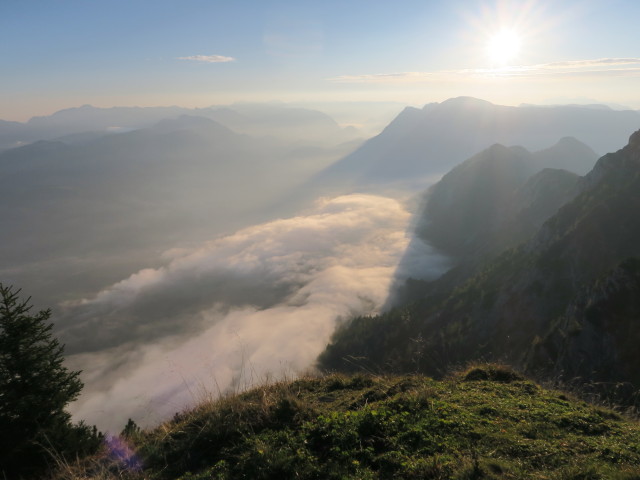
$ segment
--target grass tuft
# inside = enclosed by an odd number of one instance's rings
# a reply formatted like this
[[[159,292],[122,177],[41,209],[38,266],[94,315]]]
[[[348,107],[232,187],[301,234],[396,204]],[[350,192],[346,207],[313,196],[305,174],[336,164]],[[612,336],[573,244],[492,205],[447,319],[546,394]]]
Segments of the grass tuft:
[[[524,381],[525,377],[521,375],[508,366],[499,364],[485,364],[483,365],[474,365],[469,367],[464,371],[458,374],[463,378],[464,381],[490,381],[508,383],[519,381]]]

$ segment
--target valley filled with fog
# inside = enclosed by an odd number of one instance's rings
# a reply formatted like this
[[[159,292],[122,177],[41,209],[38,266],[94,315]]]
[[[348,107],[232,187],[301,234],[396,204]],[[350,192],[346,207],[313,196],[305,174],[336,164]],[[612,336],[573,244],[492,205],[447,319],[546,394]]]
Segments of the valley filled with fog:
[[[621,148],[640,122],[640,113],[585,106],[506,107],[471,98],[462,97],[420,107],[398,108],[382,132],[372,136],[365,117],[345,127],[318,110],[277,104],[244,104],[193,110],[174,107],[100,109],[86,106],[23,122],[0,122],[0,188],[3,193],[0,268],[1,281],[22,288],[38,308],[52,307],[56,333],[64,344],[69,367],[83,370],[84,393],[70,408],[76,417],[115,432],[130,418],[149,426],[207,396],[238,390],[272,377],[292,376],[312,368],[337,326],[354,316],[375,314],[394,304],[397,289],[409,278],[428,282],[440,276],[457,262],[445,243],[431,247],[419,233],[429,229],[430,220],[447,229],[448,194],[426,193],[451,170],[463,179],[441,184],[453,191],[468,188],[490,160],[505,158],[514,165],[515,186],[544,169],[561,169],[584,176],[602,154]],[[432,203],[431,218],[423,217],[430,194],[443,205],[441,218]],[[455,226],[460,242],[458,253],[469,246],[463,228]],[[483,212],[472,220],[479,225],[498,222]],[[492,180],[505,173],[505,168],[497,168]]]
[[[639,428],[640,394],[640,129],[639,1],[544,0],[364,1],[60,1],[0,1],[0,479],[62,479],[413,478],[640,478]]]

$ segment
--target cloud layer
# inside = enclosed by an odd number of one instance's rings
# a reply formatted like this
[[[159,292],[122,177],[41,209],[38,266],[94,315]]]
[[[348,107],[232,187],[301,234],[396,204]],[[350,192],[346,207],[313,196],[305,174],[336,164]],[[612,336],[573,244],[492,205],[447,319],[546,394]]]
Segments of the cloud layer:
[[[640,75],[640,58],[601,58],[597,59],[576,60],[530,65],[517,65],[498,68],[476,69],[445,70],[429,72],[402,72],[355,75],[346,75],[330,78],[329,81],[336,83],[371,83],[388,84],[433,82],[475,80],[484,78],[501,77],[536,78],[544,77],[565,78],[572,78],[576,76],[635,76]]]
[[[311,366],[329,339],[338,321],[351,315],[375,312],[385,301],[392,283],[404,275],[396,269],[410,242],[406,234],[410,215],[397,200],[369,195],[351,195],[323,201],[309,215],[280,220],[248,228],[191,250],[168,251],[166,267],[141,271],[90,298],[66,305],[58,324],[65,326],[61,334],[69,352],[72,367],[84,369],[85,393],[72,409],[76,416],[116,432],[130,416],[143,424],[151,424],[199,400],[205,392],[216,394],[261,380],[267,374],[295,373]],[[412,250],[422,263],[434,265],[429,274],[440,274],[444,265],[441,257],[423,245]]]
[[[192,55],[194,56],[178,57],[179,60],[183,60],[199,62],[206,63],[220,63],[233,62],[237,60],[233,57],[218,55]]]

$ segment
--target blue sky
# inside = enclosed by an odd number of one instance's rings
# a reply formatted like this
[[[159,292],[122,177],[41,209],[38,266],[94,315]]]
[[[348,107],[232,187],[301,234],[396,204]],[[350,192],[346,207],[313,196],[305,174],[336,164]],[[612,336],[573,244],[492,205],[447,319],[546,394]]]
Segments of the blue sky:
[[[640,108],[640,28],[640,0],[417,1],[381,1],[157,0],[0,0],[0,119],[21,120],[77,105],[164,105],[203,106],[240,101],[334,102],[339,101],[394,101],[418,105],[460,95],[472,95],[505,104],[598,100]],[[490,38],[503,28],[517,32],[521,49],[504,65],[492,65],[485,48]]]

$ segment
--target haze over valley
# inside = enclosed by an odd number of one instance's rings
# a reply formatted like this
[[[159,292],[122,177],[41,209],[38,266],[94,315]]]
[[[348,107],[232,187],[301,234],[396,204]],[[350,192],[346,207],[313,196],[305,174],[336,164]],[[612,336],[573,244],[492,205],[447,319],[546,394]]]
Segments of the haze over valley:
[[[394,304],[394,291],[408,278],[432,281],[453,265],[459,252],[446,225],[438,225],[434,209],[431,241],[419,236],[422,191],[449,170],[441,185],[463,168],[477,170],[456,189],[492,193],[510,177],[495,205],[472,217],[488,226],[501,206],[519,204],[505,197],[546,168],[562,168],[575,178],[591,170],[598,156],[588,144],[568,135],[581,131],[585,139],[601,149],[630,133],[640,120],[638,112],[601,110],[585,107],[502,107],[471,98],[460,98],[419,109],[405,109],[379,135],[364,141],[322,113],[283,106],[244,106],[245,125],[250,111],[280,119],[263,132],[239,133],[211,118],[169,111],[177,116],[159,119],[157,109],[78,109],[64,112],[65,126],[56,120],[56,138],[2,151],[3,189],[9,196],[2,209],[4,229],[2,267],[4,281],[29,286],[37,301],[55,305],[56,330],[65,344],[70,366],[83,369],[84,394],[72,408],[78,417],[115,431],[129,416],[150,425],[195,401],[200,394],[241,388],[266,375],[292,374],[312,367],[337,326],[354,316],[374,314]],[[509,116],[508,125],[529,121],[526,128],[482,130],[481,125],[471,125],[479,108],[486,115]],[[530,153],[521,145],[505,147],[495,142],[511,139],[542,149]],[[474,226],[467,223],[459,238],[467,244]],[[556,202],[535,224],[541,224],[567,197]],[[484,145],[486,149],[464,163],[466,153]],[[468,146],[458,140],[468,131],[476,132]],[[450,199],[441,209],[445,219],[454,211]],[[117,133],[98,129],[117,122],[122,126]],[[576,117],[563,131],[560,126],[568,114]],[[94,133],[72,132],[79,126],[90,127]],[[478,184],[483,174],[495,187]],[[224,114],[239,123],[228,107]],[[298,135],[286,138],[293,126]]]
[[[238,392],[269,379],[329,371],[446,374],[452,367],[476,360],[505,361],[539,378],[628,383],[636,393],[640,379],[631,367],[638,359],[629,339],[637,339],[639,244],[640,112],[637,13],[636,3],[622,0],[610,8],[588,1],[548,2],[537,1],[413,2],[395,7],[358,2],[249,2],[246,6],[141,2],[152,11],[117,0],[114,7],[71,1],[37,10],[11,1],[0,6],[0,44],[28,36],[22,43],[1,47],[8,71],[0,86],[0,283],[21,288],[37,309],[52,308],[53,332],[64,346],[65,366],[80,374],[84,389],[69,407],[74,419],[117,434],[130,418],[143,427],[152,427],[208,397]],[[634,392],[625,401],[640,405]]]

